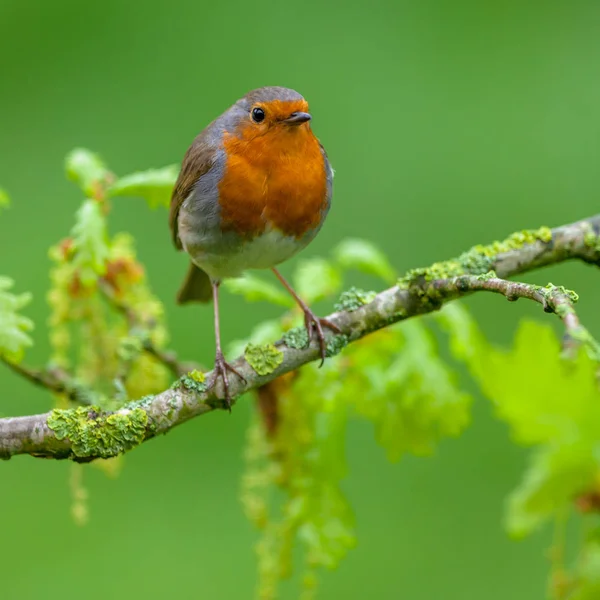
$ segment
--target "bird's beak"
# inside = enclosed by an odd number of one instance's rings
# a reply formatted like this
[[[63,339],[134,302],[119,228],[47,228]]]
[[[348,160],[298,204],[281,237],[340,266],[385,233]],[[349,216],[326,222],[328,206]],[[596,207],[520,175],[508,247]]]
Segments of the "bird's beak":
[[[293,112],[288,118],[284,119],[284,122],[293,125],[298,125],[310,121],[312,117],[309,113],[303,112]]]

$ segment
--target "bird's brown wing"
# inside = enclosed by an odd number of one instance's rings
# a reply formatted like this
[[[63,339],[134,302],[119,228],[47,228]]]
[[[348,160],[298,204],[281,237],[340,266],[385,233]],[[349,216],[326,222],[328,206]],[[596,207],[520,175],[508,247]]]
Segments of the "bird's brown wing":
[[[196,184],[200,177],[209,171],[212,165],[215,152],[214,146],[209,143],[209,132],[207,128],[197,136],[185,154],[180,172],[172,193],[169,217],[169,226],[171,231],[173,242],[178,249],[182,249],[182,245],[178,235],[178,216],[181,205],[191,192],[194,185]]]
[[[327,153],[322,143],[318,140],[319,145],[325,162],[326,173],[327,189],[327,211],[329,208],[333,191],[333,170],[330,163]]]

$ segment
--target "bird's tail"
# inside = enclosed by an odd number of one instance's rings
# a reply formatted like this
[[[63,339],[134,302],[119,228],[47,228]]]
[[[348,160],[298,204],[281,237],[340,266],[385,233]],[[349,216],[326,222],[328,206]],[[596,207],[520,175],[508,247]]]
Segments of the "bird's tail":
[[[177,294],[177,304],[185,304],[191,302],[209,302],[212,298],[212,289],[211,282],[208,275],[191,261],[184,281]]]

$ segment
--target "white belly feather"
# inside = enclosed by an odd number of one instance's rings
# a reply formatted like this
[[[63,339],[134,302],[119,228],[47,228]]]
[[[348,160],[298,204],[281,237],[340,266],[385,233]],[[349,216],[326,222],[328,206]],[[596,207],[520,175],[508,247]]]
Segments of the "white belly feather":
[[[287,236],[275,229],[271,229],[251,240],[245,241],[239,246],[228,247],[228,244],[223,244],[216,253],[210,252],[204,245],[193,245],[187,246],[185,236],[181,237],[185,250],[191,257],[194,263],[201,268],[214,280],[218,280],[241,276],[243,272],[249,269],[265,269],[273,267],[289,259],[306,245],[309,240],[299,240],[291,236]]]

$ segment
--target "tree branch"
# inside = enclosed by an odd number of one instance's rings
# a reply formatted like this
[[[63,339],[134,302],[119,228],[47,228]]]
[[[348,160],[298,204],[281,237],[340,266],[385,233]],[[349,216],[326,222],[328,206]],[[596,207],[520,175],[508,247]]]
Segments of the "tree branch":
[[[582,333],[589,335],[581,325],[573,309],[574,296],[564,289],[554,286],[543,288],[504,281],[509,277],[546,266],[574,259],[600,266],[600,214],[588,219],[553,229],[518,232],[504,241],[485,246],[477,246],[455,259],[435,264],[428,268],[412,270],[394,286],[378,294],[370,304],[335,313],[326,317],[344,333],[343,337],[327,332],[328,352],[333,355],[345,345],[377,330],[403,320],[437,310],[446,302],[480,291],[489,291],[503,294],[510,300],[520,297],[531,298],[563,319],[568,335],[567,347],[590,341]],[[114,413],[102,412],[93,406],[29,416],[0,419],[0,457],[8,458],[19,453],[50,458],[68,458],[81,462],[119,454],[192,418],[224,406],[222,385],[207,390],[200,375],[193,373],[181,378],[177,385],[157,395],[128,404]],[[306,347],[300,347],[293,336],[287,336],[275,344],[282,353],[282,362],[268,374],[259,375],[242,356],[232,364],[247,379],[245,385],[236,377],[231,377],[230,390],[233,397],[256,388],[319,358],[318,344],[314,340]]]
[[[581,323],[573,305],[579,300],[577,294],[560,286],[549,284],[545,287],[521,282],[513,282],[495,277],[493,270],[487,275],[466,275],[447,280],[436,280],[430,285],[447,300],[459,297],[468,292],[487,291],[500,294],[506,297],[508,301],[515,301],[521,298],[529,299],[541,304],[545,312],[556,314],[564,324],[565,330],[563,341],[563,347],[566,355],[574,356],[579,346],[583,343],[587,343],[598,356],[600,356],[600,346],[587,330]]]

